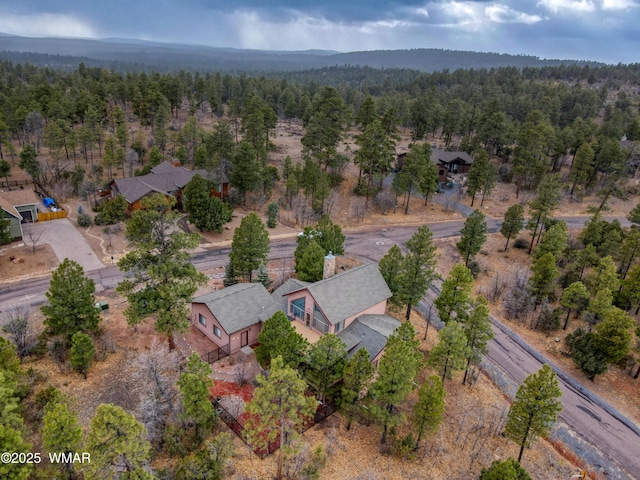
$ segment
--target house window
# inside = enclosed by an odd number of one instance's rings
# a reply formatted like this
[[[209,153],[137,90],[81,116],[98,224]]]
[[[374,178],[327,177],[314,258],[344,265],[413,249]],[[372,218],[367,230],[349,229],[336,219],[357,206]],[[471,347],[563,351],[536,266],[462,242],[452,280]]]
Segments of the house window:
[[[453,172],[457,172],[458,170],[458,166],[460,166],[456,163],[455,162],[452,166],[452,170]]]
[[[445,174],[445,170],[444,169],[440,169],[439,172],[439,176],[443,176]]]
[[[305,297],[297,299],[290,302],[290,313],[294,316],[301,319],[304,318],[305,302]]]
[[[215,325],[213,325],[213,332],[216,337],[221,338],[221,332],[219,328]]]
[[[201,314],[199,314],[199,323],[205,327],[206,327],[206,318]]]
[[[334,329],[334,333],[337,333],[341,331],[344,327],[344,320],[340,322],[336,324],[335,323]]]
[[[316,305],[314,305],[313,326],[315,329],[320,331],[323,333],[328,333],[329,327],[329,323],[321,312]]]

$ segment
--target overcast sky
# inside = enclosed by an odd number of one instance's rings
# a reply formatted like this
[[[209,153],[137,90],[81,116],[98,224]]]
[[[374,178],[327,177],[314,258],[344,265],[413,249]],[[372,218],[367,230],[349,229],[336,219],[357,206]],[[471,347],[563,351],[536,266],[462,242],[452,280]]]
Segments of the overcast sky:
[[[342,51],[418,48],[437,48],[534,55],[546,58],[597,60],[612,63],[640,63],[640,0],[498,0],[494,1],[406,0],[226,0],[0,0],[0,32],[17,35],[98,38],[115,37],[227,47],[278,50],[324,49]]]

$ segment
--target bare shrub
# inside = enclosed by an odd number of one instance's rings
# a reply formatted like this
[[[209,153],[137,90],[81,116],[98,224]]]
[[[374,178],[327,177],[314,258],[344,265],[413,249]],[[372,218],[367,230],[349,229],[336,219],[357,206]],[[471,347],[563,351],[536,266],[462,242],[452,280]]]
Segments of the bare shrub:
[[[1,314],[0,319],[2,330],[15,345],[17,354],[21,362],[34,348],[38,342],[38,338],[41,328],[36,327],[32,318],[31,320],[31,304],[25,304],[21,305],[15,304],[7,307]]]
[[[509,283],[509,288],[505,294],[503,300],[503,306],[507,319],[512,320],[517,320],[525,322],[534,305],[534,298],[528,290],[527,285],[530,274],[525,270],[519,270],[514,275]]]
[[[37,246],[41,243],[42,239],[45,229],[35,225],[31,224],[27,224],[24,228],[24,232],[28,240],[24,243],[31,247],[33,255],[35,254]]]
[[[136,381],[142,388],[141,399],[138,409],[140,418],[147,429],[151,440],[158,440],[162,438],[166,425],[174,420],[179,407],[178,391],[175,386],[179,376],[179,363],[177,351],[171,351],[165,343],[154,339],[149,349],[140,354],[137,359],[136,368],[133,374]]]
[[[381,190],[375,195],[374,199],[374,203],[380,210],[382,215],[386,215],[387,211],[393,209],[395,213],[397,205],[397,198],[394,192],[391,191],[391,189],[386,188]]]
[[[361,222],[365,217],[369,210],[369,206],[364,198],[357,197],[353,199],[350,206],[352,215],[354,219],[357,223]]]

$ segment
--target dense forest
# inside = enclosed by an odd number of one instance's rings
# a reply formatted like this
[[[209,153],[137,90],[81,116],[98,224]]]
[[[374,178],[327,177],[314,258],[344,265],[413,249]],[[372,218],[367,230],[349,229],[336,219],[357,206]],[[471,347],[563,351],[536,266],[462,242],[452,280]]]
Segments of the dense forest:
[[[604,66],[597,62],[579,62],[571,60],[542,59],[532,56],[431,49],[387,50],[340,53],[331,51],[293,51],[275,52],[161,43],[125,40],[92,40],[49,38],[43,39],[0,35],[0,55],[2,59],[70,70],[79,63],[122,71],[157,71],[163,73],[175,72],[181,69],[201,72],[222,71],[231,73],[248,72],[271,72],[301,70],[345,65],[408,69],[429,72],[448,70],[513,66],[517,68],[568,65]]]
[[[632,342],[639,335],[630,313],[640,305],[640,238],[637,230],[602,218],[613,198],[631,198],[639,192],[634,180],[640,163],[635,142],[640,140],[639,65],[596,66],[583,64],[445,70],[429,73],[408,69],[377,69],[371,66],[326,66],[310,70],[273,72],[258,75],[182,70],[178,72],[109,69],[86,61],[69,70],[4,60],[0,65],[0,163],[4,177],[19,168],[51,190],[64,186],[87,200],[114,178],[145,174],[164,160],[178,160],[183,166],[227,173],[233,190],[228,202],[234,207],[252,207],[252,195],[267,200],[278,181],[285,194],[276,208],[296,209],[296,224],[327,222],[329,196],[344,181],[346,165],[353,161],[358,178],[354,193],[382,208],[388,193],[393,199],[419,191],[427,202],[435,190],[430,144],[435,138],[444,150],[465,150],[474,160],[465,185],[470,197],[489,195],[496,182],[512,183],[516,198],[527,191],[528,223],[518,202],[506,213],[501,231],[508,241],[527,229],[532,237],[516,246],[531,254],[531,271],[486,294],[489,303],[500,303],[508,320],[547,333],[578,325],[566,344],[577,366],[592,380],[616,363],[640,375]],[[162,379],[162,386],[175,394],[177,381],[183,400],[182,411],[172,404],[160,412],[152,448],[134,417],[118,407],[98,407],[88,438],[97,445],[112,416],[130,431],[129,454],[146,459],[151,448],[166,449],[178,458],[178,478],[189,478],[190,469],[216,469],[219,479],[228,454],[213,438],[200,453],[187,455],[177,417],[194,426],[192,444],[199,448],[214,413],[200,410],[202,394],[206,400],[209,371],[195,355],[186,365],[182,377]],[[489,318],[488,302],[472,296],[473,275],[480,273],[473,259],[487,239],[484,215],[477,210],[469,216],[457,247],[464,259],[445,281],[442,292],[457,291],[464,282],[467,300],[440,295],[439,317],[451,316],[445,330],[466,352],[462,323],[476,317]],[[52,388],[30,409],[32,425],[50,425],[44,443],[55,441],[56,419],[67,421],[79,439],[79,426],[63,401]],[[302,161],[269,162],[273,131],[279,123],[299,126]],[[569,236],[565,222],[554,218],[561,198],[576,202],[595,195],[598,199],[591,209],[592,217],[580,235]],[[415,364],[405,385],[408,393],[423,359],[413,331],[399,331],[393,338],[398,350]],[[399,280],[389,287],[397,303],[407,308],[407,318],[426,290],[417,293]],[[409,133],[411,142],[403,167],[389,188],[382,183],[394,168],[399,132]],[[82,362],[83,354],[92,349],[87,339],[75,333],[57,348],[73,345],[71,354],[85,378],[90,362]],[[144,358],[151,374],[166,359],[177,365],[169,350],[154,347]],[[431,239],[427,227],[424,242],[410,241],[407,257],[387,258],[385,263],[404,267],[420,255],[411,250]],[[458,371],[480,361],[467,352],[458,359]],[[447,375],[450,351],[442,338],[443,381]],[[231,219],[230,210],[215,203],[225,220],[213,222],[215,230]],[[149,310],[146,302],[129,307],[141,320]],[[109,224],[111,201],[95,206]],[[276,371],[296,384],[296,376],[278,363]],[[638,207],[627,216],[631,224],[640,224]],[[431,268],[435,266],[435,245],[425,255]],[[395,398],[384,404],[378,410],[393,413]],[[52,65],[72,61],[70,57],[51,57]],[[342,148],[348,134],[358,150]],[[162,198],[150,211],[167,212]],[[18,376],[17,359],[11,358],[12,375]],[[208,201],[211,188],[206,182],[201,190]],[[130,305],[137,294],[129,281]],[[141,262],[131,260],[127,268],[138,269]],[[130,470],[144,478],[142,465]],[[16,417],[13,429],[21,429],[23,420]],[[47,59],[39,54],[33,55],[34,64]],[[203,451],[220,452],[214,461]],[[139,236],[152,229],[139,224]],[[89,300],[92,322],[98,315]],[[383,440],[391,421],[385,417]],[[131,447],[138,441],[144,452]],[[14,400],[21,392],[9,392]],[[427,286],[436,274],[423,281]]]

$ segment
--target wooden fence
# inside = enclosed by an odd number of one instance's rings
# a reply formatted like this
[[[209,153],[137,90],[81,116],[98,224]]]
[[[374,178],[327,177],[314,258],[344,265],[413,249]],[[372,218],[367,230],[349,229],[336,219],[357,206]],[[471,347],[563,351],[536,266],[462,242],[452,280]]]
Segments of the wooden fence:
[[[47,221],[56,219],[65,218],[67,217],[67,212],[64,210],[58,210],[60,211],[52,212],[38,212],[38,220],[39,222],[43,221]]]
[[[33,180],[29,179],[19,180],[10,180],[2,179],[4,180],[0,180],[0,188],[5,189],[13,189],[32,184],[34,184]]]

